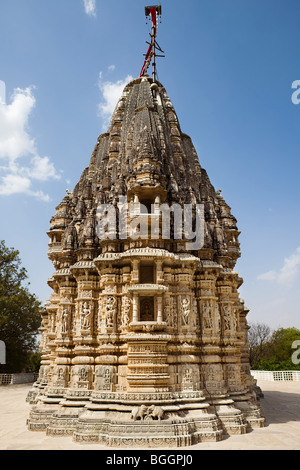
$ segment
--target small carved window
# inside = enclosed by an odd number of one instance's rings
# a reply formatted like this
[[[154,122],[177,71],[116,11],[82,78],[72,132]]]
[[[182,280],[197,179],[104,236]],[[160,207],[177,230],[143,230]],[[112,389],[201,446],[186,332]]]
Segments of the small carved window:
[[[153,263],[151,264],[147,264],[143,265],[143,264],[140,265],[139,278],[139,282],[142,284],[151,284],[155,283],[155,272],[154,265]]]

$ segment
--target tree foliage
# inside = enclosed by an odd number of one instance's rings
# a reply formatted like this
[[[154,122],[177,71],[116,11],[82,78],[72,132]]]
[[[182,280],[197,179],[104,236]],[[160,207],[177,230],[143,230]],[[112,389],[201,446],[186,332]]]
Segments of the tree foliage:
[[[250,365],[252,369],[261,370],[300,370],[300,364],[297,364],[293,361],[292,356],[294,352],[293,345],[294,341],[300,341],[300,330],[294,327],[286,328],[280,328],[272,332],[268,326],[264,324],[254,323],[256,324],[250,324],[249,336],[250,352]]]
[[[21,262],[18,251],[12,248],[7,248],[4,241],[0,241],[0,340],[4,341],[6,348],[6,365],[0,365],[0,372],[20,372],[30,366],[30,357],[37,348],[36,341],[41,319],[40,311],[41,305],[36,296],[30,293],[24,282],[27,278],[27,273],[25,268],[21,266]]]
[[[268,343],[271,337],[271,330],[269,326],[263,323],[252,323],[249,331],[248,336],[250,347],[250,365],[258,363],[263,356],[266,355],[269,343]]]

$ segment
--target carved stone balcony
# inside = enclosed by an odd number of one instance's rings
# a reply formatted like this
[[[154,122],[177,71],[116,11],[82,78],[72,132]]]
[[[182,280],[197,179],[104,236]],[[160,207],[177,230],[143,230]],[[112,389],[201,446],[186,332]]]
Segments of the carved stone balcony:
[[[131,322],[129,325],[130,329],[134,331],[142,331],[147,332],[160,331],[165,330],[167,326],[167,322],[147,321],[138,321],[134,322]]]

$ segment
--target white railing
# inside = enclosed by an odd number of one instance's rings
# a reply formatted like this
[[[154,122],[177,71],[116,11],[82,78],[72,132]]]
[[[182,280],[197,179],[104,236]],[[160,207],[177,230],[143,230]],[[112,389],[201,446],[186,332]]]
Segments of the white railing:
[[[269,371],[251,370],[251,374],[256,380],[275,381],[300,381],[300,371]]]
[[[18,374],[0,374],[0,385],[23,384],[36,382],[35,381],[37,380],[38,374],[34,373],[20,373]]]

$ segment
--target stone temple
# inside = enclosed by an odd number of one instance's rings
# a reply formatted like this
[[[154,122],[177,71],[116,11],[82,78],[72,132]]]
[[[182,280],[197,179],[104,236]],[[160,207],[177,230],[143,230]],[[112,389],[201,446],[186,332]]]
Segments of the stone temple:
[[[27,424],[30,430],[43,431],[50,435],[72,435],[76,442],[95,442],[115,447],[138,446],[184,446],[208,440],[217,441],[228,435],[245,433],[252,428],[265,426],[249,365],[246,315],[248,311],[237,292],[243,281],[235,270],[235,264],[240,255],[237,222],[220,192],[215,190],[200,162],[190,137],[182,132],[176,113],[163,85],[146,74],[127,84],[113,114],[108,132],[100,135],[90,160],[73,192],[68,191],[56,210],[49,231],[49,257],[56,270],[48,282],[53,291],[42,317],[41,340],[42,359],[39,377],[28,397],[32,405]],[[192,240],[200,219],[201,244]]]

